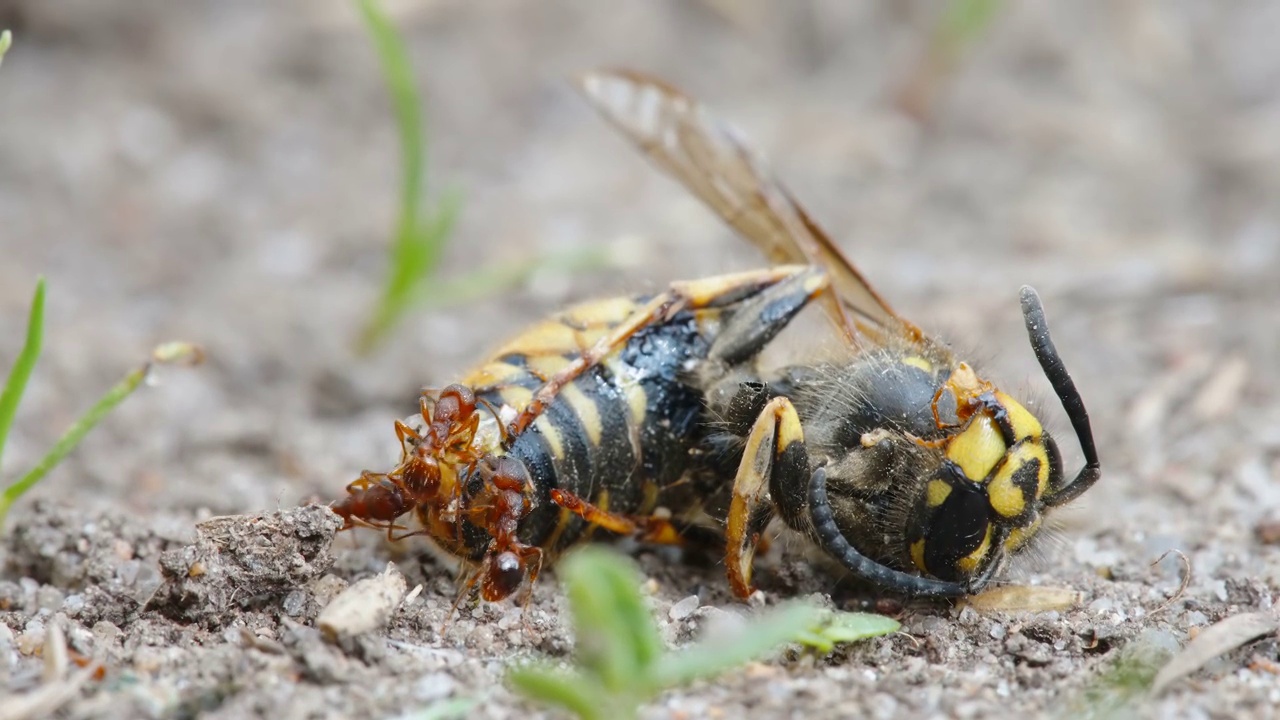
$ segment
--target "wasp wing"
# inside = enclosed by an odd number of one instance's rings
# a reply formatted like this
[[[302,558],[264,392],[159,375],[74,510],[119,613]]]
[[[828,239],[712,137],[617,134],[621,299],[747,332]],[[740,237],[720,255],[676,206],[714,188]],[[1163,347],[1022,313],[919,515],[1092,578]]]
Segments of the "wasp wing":
[[[828,271],[835,295],[827,305],[828,314],[851,342],[860,333],[880,337],[889,329],[915,328],[895,314],[826,234],[764,165],[728,127],[718,122],[701,104],[661,80],[631,70],[590,72],[578,78],[578,86],[593,106],[633,141],[658,166],[677,179],[776,264],[814,264]]]

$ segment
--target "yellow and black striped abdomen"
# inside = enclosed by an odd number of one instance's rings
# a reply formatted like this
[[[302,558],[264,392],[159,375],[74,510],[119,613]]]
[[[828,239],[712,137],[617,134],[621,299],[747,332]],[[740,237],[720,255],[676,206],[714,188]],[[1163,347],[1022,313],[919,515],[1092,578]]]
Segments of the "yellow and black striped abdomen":
[[[688,380],[688,367],[705,357],[718,324],[718,310],[683,311],[668,320],[645,327],[614,352],[564,387],[525,433],[510,439],[503,451],[523,461],[535,485],[535,509],[520,523],[520,541],[557,550],[578,538],[583,522],[550,502],[549,491],[558,487],[610,511],[626,514],[648,511],[661,488],[678,480],[689,467],[689,451],[697,442],[703,405],[702,395]],[[578,305],[535,325],[500,348],[495,358],[462,380],[508,419],[525,408],[537,389],[644,304],[647,297],[623,297]],[[471,552],[482,555],[488,536],[476,527],[465,534]]]

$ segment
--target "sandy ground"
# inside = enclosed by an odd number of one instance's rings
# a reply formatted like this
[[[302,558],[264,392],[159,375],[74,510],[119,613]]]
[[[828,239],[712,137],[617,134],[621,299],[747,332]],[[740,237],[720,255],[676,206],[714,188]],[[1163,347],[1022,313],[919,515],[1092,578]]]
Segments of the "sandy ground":
[[[568,301],[756,265],[761,261],[682,191],[651,170],[568,89],[566,74],[602,64],[643,67],[686,86],[743,129],[901,311],[964,349],[1004,385],[1050,398],[1025,342],[1015,296],[1022,282],[1041,289],[1062,351],[1091,409],[1105,469],[1103,482],[1059,517],[1054,541],[1009,579],[1079,589],[1085,599],[1069,612],[997,616],[946,608],[911,609],[903,633],[817,658],[793,654],[662,698],[652,717],[1054,717],[1101,709],[1098,692],[1127,646],[1169,655],[1208,624],[1244,612],[1271,612],[1280,583],[1280,550],[1255,531],[1280,519],[1280,338],[1274,309],[1280,298],[1280,4],[1026,1],[1008,7],[938,95],[927,123],[907,117],[892,102],[930,38],[929,3],[755,2],[394,2],[430,105],[432,185],[459,187],[466,203],[444,275],[539,252],[605,248],[613,266],[572,276],[547,275],[492,300],[414,313],[378,355],[362,360],[350,348],[379,288],[396,195],[397,145],[375,57],[352,8],[345,2],[6,0],[0,14],[18,42],[0,70],[0,366],[15,356],[35,274],[50,278],[47,346],[7,449],[4,477],[29,465],[87,403],[163,340],[180,337],[206,346],[210,361],[198,371],[169,370],[117,412],[12,515],[0,546],[0,695],[42,688],[40,647],[55,624],[74,650],[105,662],[106,675],[69,694],[59,717],[385,717],[420,712],[450,697],[479,698],[473,717],[526,717],[536,713],[498,683],[512,657],[565,656],[571,646],[560,589],[540,582],[525,623],[506,605],[470,607],[442,634],[454,576],[415,542],[389,549],[369,533],[333,537],[333,516],[297,504],[336,497],[361,468],[384,466],[395,450],[391,421],[410,412],[419,386],[446,383],[504,336]],[[1228,653],[1140,707],[1151,716],[1262,717],[1280,701],[1276,637]],[[748,612],[729,598],[720,569],[638,551],[667,640],[683,643],[719,612]],[[386,629],[344,644],[326,643],[313,625],[317,610],[342,586],[381,571],[391,558],[422,593]],[[836,589],[838,577],[774,556],[760,573],[767,601]],[[693,594],[704,607],[672,620],[671,605]],[[1168,549],[1184,552],[1193,572],[1174,602],[1183,568]],[[1043,402],[1038,409],[1065,431],[1060,408]],[[260,514],[201,526],[212,516]]]

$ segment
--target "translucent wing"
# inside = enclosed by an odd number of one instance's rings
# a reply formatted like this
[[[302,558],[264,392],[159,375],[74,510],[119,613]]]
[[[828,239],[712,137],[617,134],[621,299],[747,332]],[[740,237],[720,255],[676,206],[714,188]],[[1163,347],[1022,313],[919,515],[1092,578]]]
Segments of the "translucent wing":
[[[729,128],[717,122],[704,107],[665,82],[630,70],[589,72],[578,79],[579,88],[596,109],[634,141],[653,162],[683,184],[775,263],[813,264],[827,269],[835,292],[827,307],[830,317],[852,342],[859,333],[879,338],[886,331],[915,327],[895,314],[833,242]]]

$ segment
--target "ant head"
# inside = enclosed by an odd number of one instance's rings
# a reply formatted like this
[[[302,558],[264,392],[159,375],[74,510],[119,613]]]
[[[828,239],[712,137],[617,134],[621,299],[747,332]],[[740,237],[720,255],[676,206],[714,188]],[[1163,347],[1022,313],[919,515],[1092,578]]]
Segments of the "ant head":
[[[523,462],[514,457],[503,455],[487,455],[480,460],[477,467],[477,472],[484,483],[502,491],[511,491],[525,493],[531,490],[533,485],[529,472]]]
[[[504,551],[488,557],[482,570],[481,593],[485,601],[497,602],[511,595],[520,587],[526,576],[526,569],[524,561],[516,552]]]
[[[476,397],[471,388],[458,384],[454,384],[447,387],[441,392],[435,403],[433,414],[435,421],[461,422],[474,414],[476,403]]]

